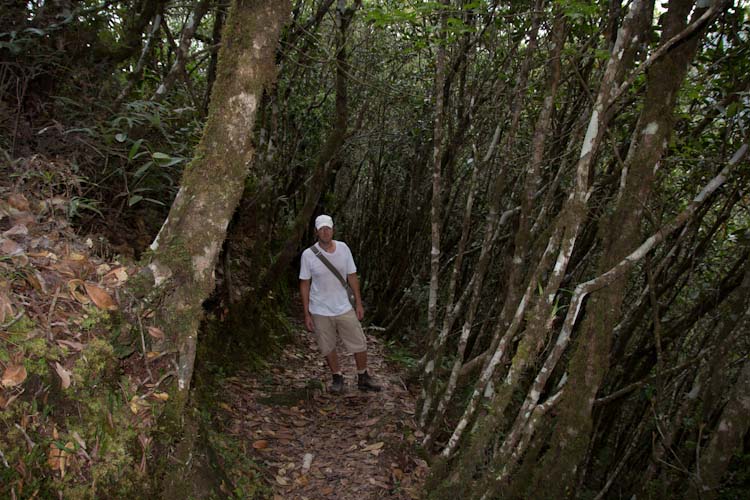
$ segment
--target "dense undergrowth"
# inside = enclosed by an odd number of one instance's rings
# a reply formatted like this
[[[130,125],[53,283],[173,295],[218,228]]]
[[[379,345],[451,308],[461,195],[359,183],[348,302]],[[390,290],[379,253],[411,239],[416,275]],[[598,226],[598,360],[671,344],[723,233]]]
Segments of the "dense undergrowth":
[[[211,497],[266,498],[258,466],[248,459],[239,444],[223,436],[214,401],[222,379],[239,369],[260,368],[288,337],[289,328],[278,305],[246,311],[231,322],[219,317],[222,311],[209,315],[204,328],[195,387],[183,434],[176,435],[161,427],[159,419],[170,395],[166,388],[174,373],[165,356],[151,349],[163,334],[157,327],[144,327],[153,311],[128,294],[126,285],[137,272],[137,266],[128,257],[116,254],[104,237],[78,235],[71,224],[73,199],[27,175],[28,162],[43,165],[38,157],[4,164],[0,197],[0,222],[2,253],[0,260],[0,448],[0,498],[146,498],[164,492],[185,498]],[[174,475],[183,468],[173,466],[186,442],[191,442],[190,475]],[[47,164],[48,172],[58,167]]]

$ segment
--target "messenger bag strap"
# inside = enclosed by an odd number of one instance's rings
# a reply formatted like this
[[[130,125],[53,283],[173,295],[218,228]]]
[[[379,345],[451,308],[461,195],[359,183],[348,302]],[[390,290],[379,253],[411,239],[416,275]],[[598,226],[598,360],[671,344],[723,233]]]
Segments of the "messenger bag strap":
[[[314,245],[310,247],[312,251],[320,260],[338,279],[341,283],[344,288],[348,288],[348,285],[340,273],[326,257],[325,257],[317,246]]]

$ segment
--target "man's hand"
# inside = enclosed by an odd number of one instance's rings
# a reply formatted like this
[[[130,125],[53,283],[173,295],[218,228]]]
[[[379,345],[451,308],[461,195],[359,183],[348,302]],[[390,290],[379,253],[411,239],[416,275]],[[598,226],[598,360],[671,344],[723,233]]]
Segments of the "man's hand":
[[[314,330],[314,324],[311,315],[307,312],[304,317],[305,326],[306,328],[309,332],[313,332]]]
[[[364,317],[364,309],[361,303],[360,303],[358,304],[357,304],[355,309],[357,318],[360,321],[362,321]]]

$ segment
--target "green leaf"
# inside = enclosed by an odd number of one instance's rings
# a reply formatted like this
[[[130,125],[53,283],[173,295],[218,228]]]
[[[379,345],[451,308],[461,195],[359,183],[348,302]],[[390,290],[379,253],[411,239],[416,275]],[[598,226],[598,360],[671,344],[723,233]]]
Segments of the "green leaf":
[[[131,147],[131,148],[128,155],[128,160],[129,162],[133,160],[141,145],[143,141],[143,139],[138,139],[140,140],[135,141]]]
[[[119,133],[115,135],[115,139],[119,142],[125,142],[127,139],[127,134],[123,133]]]
[[[38,35],[39,36],[45,36],[46,32],[40,29],[31,27],[23,30],[23,32],[27,32]]]
[[[147,201],[158,205],[165,206],[167,205],[163,202],[152,198],[145,198],[142,200]]]
[[[153,164],[153,162],[149,161],[139,168],[138,168],[134,174],[134,179],[136,180],[143,176],[149,169]]]
[[[726,109],[726,116],[729,118],[733,117],[738,113],[740,109],[740,105],[739,102],[732,102]]]
[[[153,159],[162,167],[167,167],[175,165],[184,161],[186,159],[181,157],[175,156],[171,156],[164,153],[157,152],[152,154]]]
[[[128,201],[128,206],[130,207],[134,205],[143,200],[143,197],[139,195],[133,195]]]

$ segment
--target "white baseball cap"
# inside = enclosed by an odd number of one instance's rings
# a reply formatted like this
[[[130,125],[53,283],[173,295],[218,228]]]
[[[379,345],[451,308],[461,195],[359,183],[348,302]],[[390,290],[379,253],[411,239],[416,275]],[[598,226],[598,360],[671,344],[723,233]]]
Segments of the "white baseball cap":
[[[332,229],[333,227],[333,221],[331,217],[327,215],[319,215],[315,220],[315,226],[316,230],[318,230],[322,227],[326,226]]]

